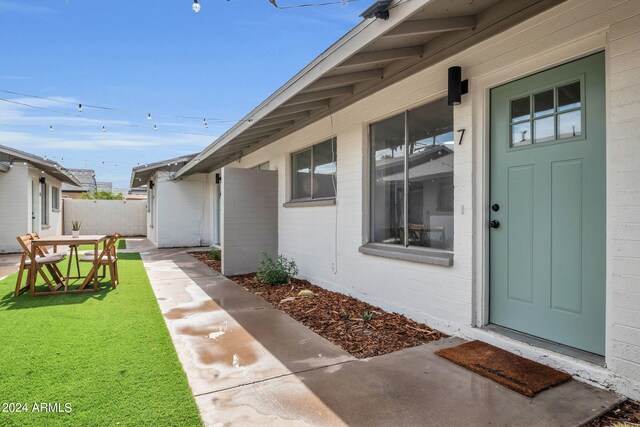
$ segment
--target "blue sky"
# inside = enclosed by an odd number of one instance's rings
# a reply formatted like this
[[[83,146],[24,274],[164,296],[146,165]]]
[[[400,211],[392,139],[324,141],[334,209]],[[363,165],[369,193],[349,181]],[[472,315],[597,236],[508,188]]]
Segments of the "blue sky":
[[[99,181],[113,181],[115,186],[127,188],[132,166],[201,150],[361,20],[357,15],[371,3],[366,0],[353,1],[345,6],[338,5],[278,10],[266,0],[199,0],[203,10],[197,14],[191,10],[192,0],[0,0],[0,90],[35,95],[49,99],[41,99],[0,92],[0,98],[68,114],[63,114],[0,101],[0,143],[59,161],[67,168],[93,168]],[[327,0],[278,0],[281,6],[318,2]],[[88,104],[109,107],[115,110],[88,108]],[[82,112],[77,112],[77,103],[85,104]],[[201,117],[207,118],[208,128],[204,128]],[[199,119],[185,119],[174,116],[191,116]],[[149,112],[154,120],[146,120]]]

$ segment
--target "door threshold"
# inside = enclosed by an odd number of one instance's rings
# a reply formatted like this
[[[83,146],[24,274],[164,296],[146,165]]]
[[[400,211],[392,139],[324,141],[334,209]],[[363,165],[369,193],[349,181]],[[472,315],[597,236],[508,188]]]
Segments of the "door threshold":
[[[604,356],[599,355],[540,338],[494,324],[488,324],[480,329],[499,334],[512,339],[540,348],[551,351],[602,367],[606,367],[605,358]]]

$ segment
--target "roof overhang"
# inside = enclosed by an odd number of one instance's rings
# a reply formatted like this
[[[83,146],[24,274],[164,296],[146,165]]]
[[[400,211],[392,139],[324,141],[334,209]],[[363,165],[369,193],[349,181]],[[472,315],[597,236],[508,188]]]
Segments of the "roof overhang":
[[[566,0],[476,0],[472,2],[465,0],[396,0],[389,5],[390,15],[389,20],[375,19],[364,20],[313,61],[226,132],[174,174],[174,178],[197,173],[213,171],[360,100],[407,77],[446,59],[470,47],[549,9]]]
[[[130,185],[131,188],[137,188],[146,185],[156,172],[161,171],[168,171],[173,172],[178,170],[186,164],[196,156],[196,154],[192,154],[147,164],[138,166],[133,168],[131,176]]]
[[[80,182],[70,173],[66,169],[56,162],[9,147],[0,145],[0,161],[9,168],[11,164],[17,161],[27,163],[47,174],[59,180],[64,183],[68,183],[74,185],[80,185]],[[4,168],[0,167],[0,171]]]

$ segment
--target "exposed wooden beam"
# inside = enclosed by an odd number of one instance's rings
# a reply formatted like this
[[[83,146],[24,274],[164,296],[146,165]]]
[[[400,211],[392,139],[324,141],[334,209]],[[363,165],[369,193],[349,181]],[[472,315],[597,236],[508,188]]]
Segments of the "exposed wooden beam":
[[[308,91],[313,90],[315,91],[334,88],[353,84],[359,82],[368,80],[383,79],[383,69],[376,69],[373,70],[351,73],[328,77],[321,78],[304,90]]]
[[[421,45],[417,46],[402,48],[385,50],[370,52],[360,53],[353,56],[339,65],[338,68],[356,66],[367,65],[385,62],[412,57],[421,57],[425,46]]]
[[[282,123],[290,121],[295,121],[308,118],[311,115],[307,112],[303,112],[301,113],[295,113],[288,115],[271,118],[262,119],[257,122],[252,128],[258,128],[278,123]]]
[[[266,117],[271,118],[285,116],[295,113],[298,113],[307,111],[311,111],[322,108],[325,108],[329,106],[329,100],[320,100],[318,101],[314,101],[291,106],[281,107],[275,110],[270,114]]]
[[[286,127],[294,123],[293,121],[284,121],[286,122],[281,122],[274,124],[266,126],[259,126],[253,127],[243,133],[242,136],[250,136],[262,133],[266,131],[271,131],[278,130],[282,128]]]
[[[422,35],[467,29],[472,28],[476,26],[476,16],[463,16],[459,17],[407,21],[399,25],[382,36],[385,37],[396,37]]]
[[[260,139],[274,134],[278,131],[274,130],[270,130],[259,133],[256,133],[252,135],[247,135],[243,134],[237,138],[234,139],[233,142],[238,142],[252,140]]]
[[[350,86],[344,86],[331,89],[316,91],[317,92],[305,93],[301,94],[294,97],[290,100],[285,103],[285,105],[295,105],[303,103],[326,99],[344,95],[351,95],[353,91],[353,87],[349,85]]]

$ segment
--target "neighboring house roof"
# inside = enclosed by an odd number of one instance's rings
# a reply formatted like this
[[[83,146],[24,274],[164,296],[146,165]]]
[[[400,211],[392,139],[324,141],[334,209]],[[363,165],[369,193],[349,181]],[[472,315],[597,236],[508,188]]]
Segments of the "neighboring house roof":
[[[80,183],[76,177],[66,168],[54,161],[9,147],[0,144],[0,172],[8,172],[10,165],[17,161],[28,163],[55,178],[61,181],[64,185],[65,183],[75,185]]]
[[[157,171],[167,171],[174,172],[178,170],[195,157],[197,154],[190,154],[174,158],[137,166],[133,168],[131,177],[130,186],[132,188],[140,187],[147,184],[147,183]]]
[[[283,137],[435,64],[514,26],[564,1],[560,0],[525,0],[517,1],[495,0],[394,0],[388,8],[390,19],[365,19],[324,52],[177,172],[174,177],[215,170]]]
[[[91,169],[69,169],[70,172],[77,178],[81,185],[62,185],[62,192],[94,192],[97,188],[95,176],[95,171]]]
[[[113,183],[111,182],[96,182],[96,190],[99,191],[114,192],[113,187]]]

